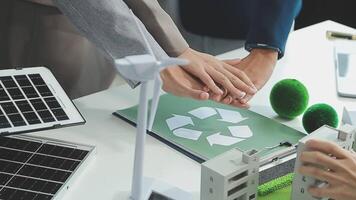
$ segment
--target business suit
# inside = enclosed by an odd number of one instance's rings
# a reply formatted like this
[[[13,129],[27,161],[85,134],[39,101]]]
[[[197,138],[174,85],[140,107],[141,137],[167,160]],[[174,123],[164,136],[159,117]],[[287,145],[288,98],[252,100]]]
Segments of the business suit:
[[[279,57],[283,56],[287,39],[294,19],[301,9],[301,0],[222,0],[179,0],[181,22],[188,31],[198,34],[208,36],[229,39],[246,39],[245,47],[249,50],[256,47],[262,48],[266,45],[272,48],[278,49],[280,52]],[[196,13],[199,9],[199,14]]]
[[[156,38],[170,55],[175,56],[185,50],[188,46],[170,19],[155,1],[135,0],[104,0],[100,1],[92,0],[75,0],[71,1],[61,0],[56,1],[44,0],[1,0],[0,5],[0,12],[2,21],[0,21],[0,68],[6,68],[18,66],[25,66],[46,65],[50,68],[69,95],[74,98],[89,94],[107,88],[116,73],[113,67],[113,59],[135,54],[147,53],[146,46],[140,34],[125,2],[129,4],[136,14],[144,21],[151,32],[155,33],[154,39],[148,31],[144,31],[157,57],[162,58],[167,56],[165,52],[155,40]],[[134,87],[137,83],[128,80],[129,84]],[[161,29],[167,26],[171,28]],[[62,15],[63,11],[67,16]],[[56,6],[60,7],[61,11]]]

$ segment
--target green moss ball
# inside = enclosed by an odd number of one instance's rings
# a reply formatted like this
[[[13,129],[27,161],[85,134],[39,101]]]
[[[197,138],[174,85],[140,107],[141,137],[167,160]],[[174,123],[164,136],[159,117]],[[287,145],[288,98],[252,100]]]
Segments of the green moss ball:
[[[270,98],[270,102],[273,109],[279,116],[283,118],[292,119],[300,115],[304,112],[308,105],[309,99],[309,95],[307,90],[305,86],[299,81],[295,79],[285,79],[275,84],[271,91]]]
[[[320,103],[322,104],[316,104],[308,108],[306,112],[304,113],[303,118],[303,126],[305,130],[309,133],[313,132],[319,128],[324,125],[328,125],[332,127],[337,128],[339,122],[338,115],[334,108],[327,104],[326,104]]]

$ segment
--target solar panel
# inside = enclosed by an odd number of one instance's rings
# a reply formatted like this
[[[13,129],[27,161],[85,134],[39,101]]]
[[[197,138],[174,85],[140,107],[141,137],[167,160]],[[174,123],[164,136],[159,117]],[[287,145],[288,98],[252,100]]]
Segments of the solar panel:
[[[42,129],[54,128],[71,125],[85,123],[85,121],[70,99],[68,97],[51,72],[47,68],[41,67],[34,67],[32,68],[1,70],[0,81],[0,136],[26,132]]]
[[[20,136],[14,136],[10,137],[0,137],[0,200],[48,200],[60,196],[68,188],[70,181],[74,179],[74,175],[77,175],[80,168],[87,163],[92,156],[92,152],[95,150],[94,147],[68,143],[40,138]]]

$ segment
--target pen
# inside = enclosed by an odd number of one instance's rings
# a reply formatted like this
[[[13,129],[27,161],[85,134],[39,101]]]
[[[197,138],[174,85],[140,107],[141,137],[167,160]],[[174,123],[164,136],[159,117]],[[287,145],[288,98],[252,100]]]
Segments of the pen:
[[[331,40],[334,39],[341,39],[352,40],[356,40],[356,35],[352,34],[339,32],[331,31],[327,31],[326,34],[327,38]]]

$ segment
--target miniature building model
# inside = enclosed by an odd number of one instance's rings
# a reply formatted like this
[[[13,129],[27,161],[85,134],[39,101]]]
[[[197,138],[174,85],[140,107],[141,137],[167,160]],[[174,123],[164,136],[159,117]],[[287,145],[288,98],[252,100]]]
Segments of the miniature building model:
[[[337,144],[341,147],[347,150],[351,150],[354,142],[354,138],[356,130],[355,128],[349,125],[345,125],[339,130],[334,129],[327,126],[324,126],[315,131],[311,134],[301,140],[298,145],[297,155],[297,159],[295,165],[295,174],[293,182],[292,195],[293,200],[301,199],[306,200],[320,200],[320,198],[312,197],[307,191],[310,186],[321,187],[326,185],[327,183],[313,178],[304,176],[296,172],[300,167],[302,163],[299,162],[299,157],[301,153],[308,150],[305,145],[306,141],[313,139],[318,139],[327,140],[333,142]]]
[[[266,167],[263,156],[262,158],[258,155],[261,151],[254,150],[243,152],[238,149],[233,149],[202,164],[201,171],[201,200],[257,200],[257,189],[258,185],[264,183],[260,177],[262,172],[267,173],[274,170],[262,170]],[[295,173],[292,191],[292,200],[317,200],[307,192],[308,187],[313,186],[321,186],[327,184],[318,180],[298,174],[296,170],[300,167],[299,156],[303,151],[308,151],[305,147],[305,142],[310,139],[319,139],[331,141],[336,143],[346,150],[351,150],[355,138],[356,128],[350,125],[343,125],[340,130],[335,129],[328,126],[324,126],[303,138],[298,144],[296,153],[285,157],[294,157],[291,159],[287,159],[287,163],[291,161],[295,161],[294,169]],[[278,169],[281,165],[275,164],[271,165]],[[282,156],[276,156],[277,159],[283,160]],[[280,174],[281,177],[286,174]]]
[[[342,119],[342,122],[346,124],[350,124],[355,126],[356,124],[356,107],[344,107]]]
[[[255,149],[244,153],[237,149],[233,149],[209,161],[202,164],[201,195],[201,200],[253,200],[257,199],[257,188],[259,180],[259,158]]]

